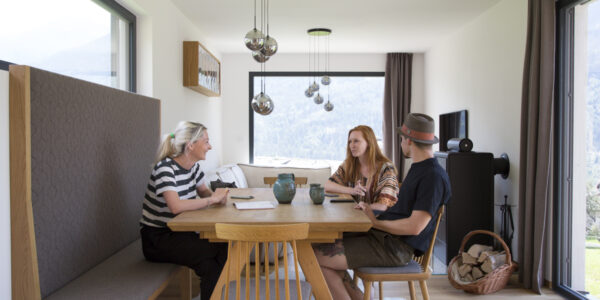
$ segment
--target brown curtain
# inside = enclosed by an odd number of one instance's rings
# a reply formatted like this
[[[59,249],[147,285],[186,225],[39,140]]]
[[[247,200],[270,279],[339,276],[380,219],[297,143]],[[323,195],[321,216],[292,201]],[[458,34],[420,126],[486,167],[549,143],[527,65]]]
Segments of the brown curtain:
[[[413,53],[388,53],[386,63],[384,100],[383,109],[383,124],[384,152],[386,156],[392,160],[398,171],[398,180],[402,182],[403,176],[404,160],[402,154],[400,137],[396,132],[396,128],[401,126],[406,115],[410,112],[411,100],[412,64]]]
[[[548,129],[553,127],[554,72],[555,32],[555,0],[529,0],[527,39],[524,68],[522,98],[520,165],[519,194],[519,250],[520,270],[519,279],[525,287],[539,293],[543,282],[543,267],[546,244],[545,235],[548,228],[547,215],[551,202],[551,187],[553,144],[553,131]]]

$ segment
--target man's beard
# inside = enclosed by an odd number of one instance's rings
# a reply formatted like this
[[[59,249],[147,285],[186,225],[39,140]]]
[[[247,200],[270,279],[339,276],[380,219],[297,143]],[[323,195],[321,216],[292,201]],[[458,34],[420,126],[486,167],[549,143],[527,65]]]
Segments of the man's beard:
[[[410,158],[412,157],[408,155],[403,151],[402,150],[402,155],[405,159]]]

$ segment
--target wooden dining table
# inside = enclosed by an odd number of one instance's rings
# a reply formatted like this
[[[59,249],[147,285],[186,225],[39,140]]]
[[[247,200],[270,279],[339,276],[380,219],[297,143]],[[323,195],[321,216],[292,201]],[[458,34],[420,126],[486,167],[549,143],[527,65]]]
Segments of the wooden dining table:
[[[342,237],[343,232],[365,232],[369,230],[372,224],[368,218],[362,211],[354,209],[355,203],[332,203],[330,199],[353,199],[348,195],[339,195],[335,197],[327,197],[323,203],[319,205],[313,204],[309,196],[309,188],[298,188],[291,204],[278,204],[271,188],[241,188],[230,190],[226,204],[199,210],[183,212],[168,222],[168,227],[174,231],[193,231],[198,232],[201,238],[216,242],[224,242],[216,238],[215,223],[246,224],[262,224],[269,225],[303,223],[309,223],[309,233],[307,239],[297,241],[298,260],[306,279],[311,285],[313,293],[317,299],[332,299],[310,243],[322,243],[333,242]],[[252,201],[269,201],[276,205],[274,209],[242,210],[234,208],[234,202],[250,202]],[[226,272],[222,272],[211,298],[212,299],[221,299],[222,288],[226,282],[234,279],[233,274],[226,278]],[[251,200],[232,199],[231,196],[254,196]],[[225,268],[231,263],[228,259]]]

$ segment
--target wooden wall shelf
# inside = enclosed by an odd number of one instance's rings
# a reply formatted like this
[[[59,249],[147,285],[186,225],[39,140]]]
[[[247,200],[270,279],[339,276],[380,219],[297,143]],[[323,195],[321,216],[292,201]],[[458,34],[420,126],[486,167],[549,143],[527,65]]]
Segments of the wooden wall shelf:
[[[197,41],[183,41],[183,85],[198,92],[211,97],[218,97],[221,93],[221,82],[220,61],[201,44]]]

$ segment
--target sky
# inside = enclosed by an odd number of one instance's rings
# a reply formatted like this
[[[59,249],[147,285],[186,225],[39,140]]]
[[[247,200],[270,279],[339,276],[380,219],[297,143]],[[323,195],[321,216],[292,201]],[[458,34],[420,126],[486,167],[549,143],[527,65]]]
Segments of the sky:
[[[76,48],[109,34],[110,22],[110,14],[90,0],[54,0],[50,1],[38,0],[14,0],[10,1],[2,1],[3,14],[0,20],[0,60],[21,64],[34,64],[65,50]]]

